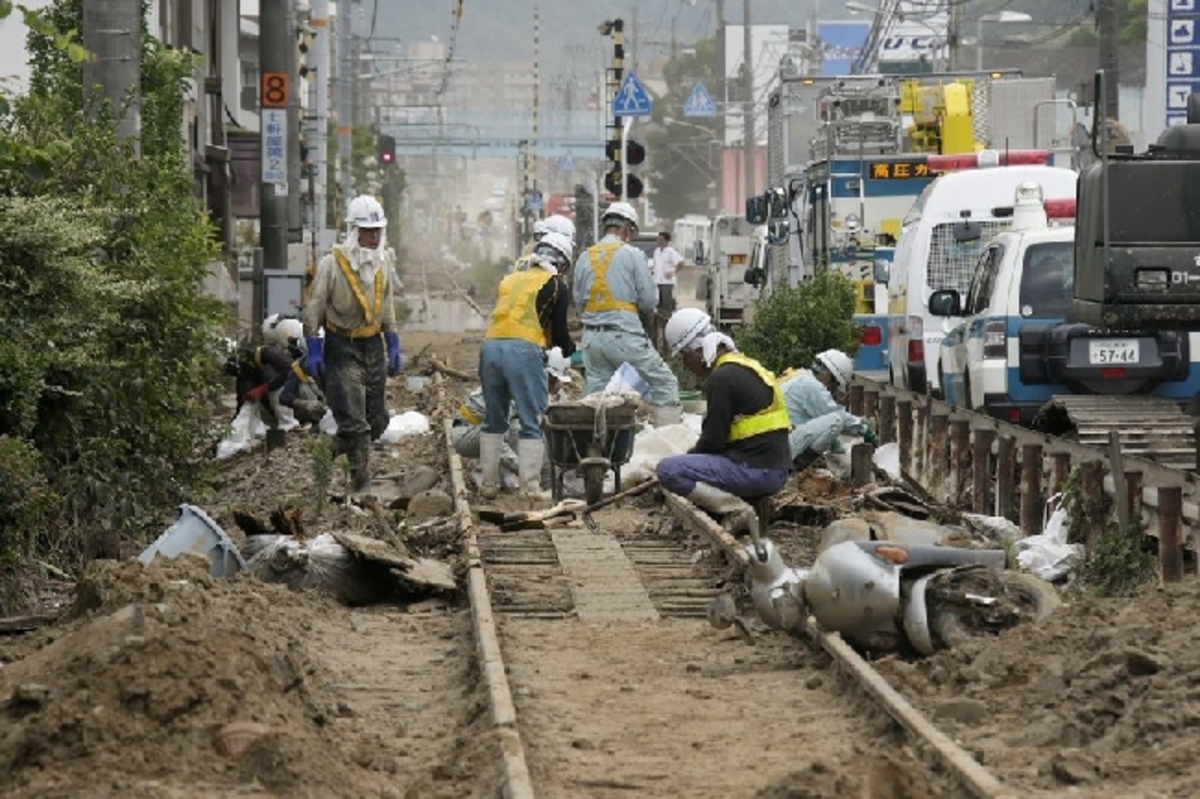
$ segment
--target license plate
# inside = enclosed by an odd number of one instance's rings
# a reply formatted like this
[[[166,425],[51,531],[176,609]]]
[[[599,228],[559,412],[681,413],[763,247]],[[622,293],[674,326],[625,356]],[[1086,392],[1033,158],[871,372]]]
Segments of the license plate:
[[[746,260],[746,256],[742,254],[729,255],[729,263],[732,265],[741,265],[745,264]]]
[[[1135,339],[1116,339],[1112,340],[1095,340],[1089,341],[1089,363],[1096,365],[1129,364],[1136,364],[1139,360],[1139,341]]]

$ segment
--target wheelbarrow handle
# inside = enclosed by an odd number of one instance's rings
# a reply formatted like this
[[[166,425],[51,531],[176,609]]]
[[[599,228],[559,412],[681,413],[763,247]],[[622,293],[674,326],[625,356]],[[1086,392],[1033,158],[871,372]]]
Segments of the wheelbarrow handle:
[[[658,485],[659,481],[657,477],[652,477],[647,480],[630,487],[598,501],[581,509],[580,513],[589,513],[607,506],[624,499],[638,495]]]

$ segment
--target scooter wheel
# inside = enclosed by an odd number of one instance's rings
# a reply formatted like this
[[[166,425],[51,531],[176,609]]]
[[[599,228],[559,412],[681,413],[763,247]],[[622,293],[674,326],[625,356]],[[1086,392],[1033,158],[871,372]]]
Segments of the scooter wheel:
[[[955,584],[942,597],[929,604],[929,625],[935,639],[944,648],[953,648],[980,634],[993,634],[1003,629],[1025,623],[1040,623],[1060,605],[1061,601],[1054,586],[1032,575],[1020,572],[979,569],[948,574]],[[997,605],[984,611],[962,595],[969,593],[995,597]]]

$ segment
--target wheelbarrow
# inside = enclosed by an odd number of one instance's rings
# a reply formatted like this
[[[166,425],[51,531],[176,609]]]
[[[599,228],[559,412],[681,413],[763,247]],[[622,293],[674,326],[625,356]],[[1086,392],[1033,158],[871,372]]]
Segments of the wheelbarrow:
[[[575,469],[583,479],[586,503],[590,505],[601,500],[605,478],[610,469],[614,474],[615,491],[621,491],[621,469],[631,458],[636,427],[635,406],[630,404],[607,407],[596,407],[580,403],[562,403],[549,405],[543,424],[549,458],[552,496],[555,502],[562,501],[564,472],[569,469]]]

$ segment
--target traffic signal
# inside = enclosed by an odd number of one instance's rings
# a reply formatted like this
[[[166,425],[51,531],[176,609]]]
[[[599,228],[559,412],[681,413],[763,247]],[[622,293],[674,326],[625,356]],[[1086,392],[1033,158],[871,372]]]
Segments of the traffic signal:
[[[636,166],[642,164],[645,159],[645,148],[637,141],[630,139],[626,141],[626,164],[630,166]],[[607,141],[606,148],[606,157],[615,163],[620,163],[620,142],[616,139]]]
[[[383,165],[387,166],[395,163],[396,155],[395,151],[396,143],[394,136],[384,134],[380,134],[377,138],[377,147],[378,161]]]
[[[621,172],[619,166],[614,168],[605,175],[604,185],[606,190],[617,197],[621,196]],[[628,199],[637,199],[642,195],[644,187],[641,181],[636,175],[628,174],[625,183],[625,194]]]

